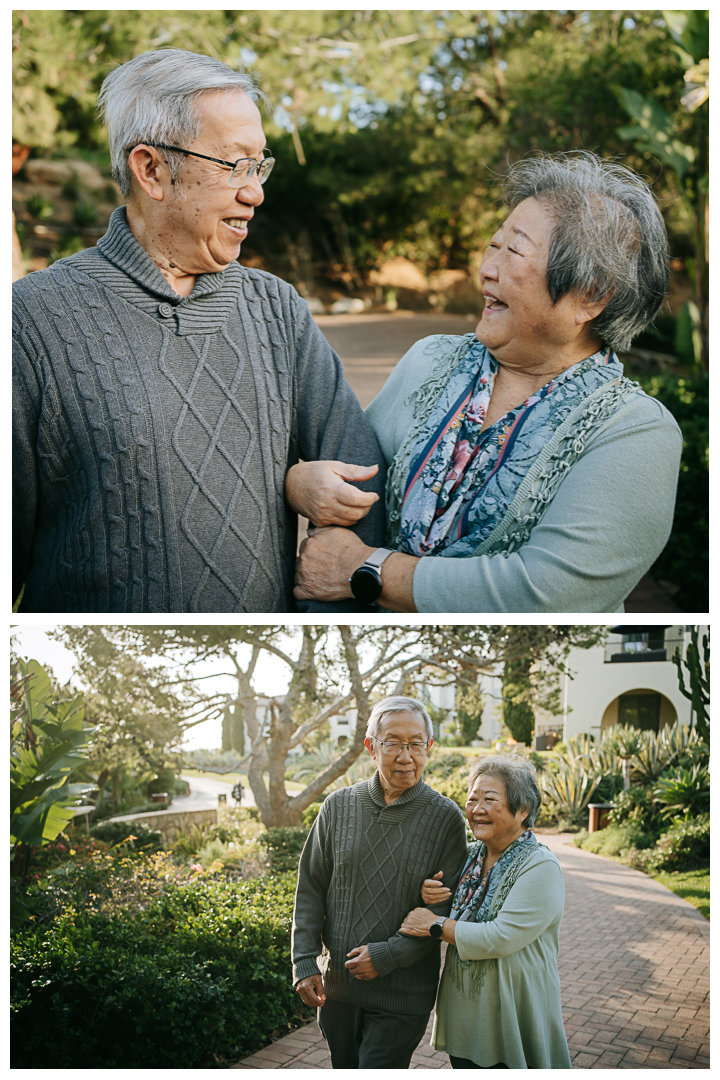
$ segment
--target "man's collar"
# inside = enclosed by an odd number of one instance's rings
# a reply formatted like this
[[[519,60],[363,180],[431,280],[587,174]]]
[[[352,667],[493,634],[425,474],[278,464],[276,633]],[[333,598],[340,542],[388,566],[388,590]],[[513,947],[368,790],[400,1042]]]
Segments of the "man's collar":
[[[147,295],[143,298],[134,297],[132,302],[150,312],[156,312],[159,298],[173,305],[180,335],[216,332],[225,322],[230,310],[237,304],[242,271],[238,263],[234,263],[223,271],[198,275],[190,297],[184,298],[175,293],[151,258],[133,234],[127,222],[126,208],[122,206],[112,212],[107,233],[98,241],[97,247],[105,259],[143,289]]]
[[[406,791],[390,804],[385,804],[384,791],[378,770],[369,781],[368,790],[370,795],[374,803],[378,806],[384,808],[402,805],[413,801],[418,797],[426,786],[422,778],[414,785]]]

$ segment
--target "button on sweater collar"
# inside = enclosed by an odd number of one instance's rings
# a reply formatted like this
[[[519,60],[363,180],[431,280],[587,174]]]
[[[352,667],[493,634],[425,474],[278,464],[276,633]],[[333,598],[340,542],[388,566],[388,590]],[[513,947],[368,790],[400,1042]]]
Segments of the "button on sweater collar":
[[[158,297],[172,306],[177,323],[177,332],[181,335],[215,333],[224,325],[231,310],[237,305],[244,271],[238,263],[233,263],[224,271],[199,275],[190,297],[184,298],[174,292],[156,265],[128,227],[126,207],[119,207],[112,213],[107,233],[98,241],[97,248],[108,262],[128,277],[127,287],[119,287],[116,279],[112,285],[129,302],[150,314],[158,315]],[[166,324],[169,320],[165,317],[162,322]]]

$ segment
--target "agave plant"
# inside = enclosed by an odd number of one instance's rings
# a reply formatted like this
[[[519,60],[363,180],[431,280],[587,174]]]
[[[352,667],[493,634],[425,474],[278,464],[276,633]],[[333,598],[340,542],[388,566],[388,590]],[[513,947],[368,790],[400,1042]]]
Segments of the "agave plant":
[[[298,771],[294,773],[293,779],[297,781],[311,781],[323,771],[339,756],[339,752],[329,740],[318,745],[316,749],[309,754],[303,756],[301,767]],[[344,774],[328,785],[328,790],[332,791],[345,786],[349,786],[372,776],[375,770],[375,762],[368,756],[364,754],[353,763]]]
[[[662,771],[670,764],[674,754],[670,753],[668,746],[661,737],[656,736],[654,732],[646,731],[642,743],[638,750],[631,759],[631,767],[636,771],[647,781],[655,781]]]
[[[639,752],[643,745],[643,731],[634,727],[621,725],[611,729],[605,739],[606,748],[612,751],[622,762],[623,784],[625,790],[629,790],[631,783],[632,758]]]
[[[617,771],[620,766],[618,758],[611,744],[607,740],[603,740],[599,745],[593,745],[590,752],[590,761],[593,768],[596,772],[600,772],[604,775],[608,775]]]
[[[668,757],[668,763],[670,763],[685,750],[691,746],[702,744],[703,742],[696,728],[692,728],[688,725],[676,721],[672,727],[663,729],[660,737],[667,749]]]
[[[592,771],[588,771],[581,765],[560,760],[552,771],[548,769],[542,774],[541,783],[544,791],[565,813],[570,820],[577,823],[586,808],[602,778],[602,774]]]
[[[329,790],[336,790],[339,788],[349,786],[371,777],[375,771],[376,765],[373,759],[368,755],[363,755],[354,762],[343,775],[336,779],[333,783],[329,785]]]
[[[572,765],[579,765],[586,768],[592,765],[592,752],[594,745],[592,735],[581,733],[567,740],[563,757]]]
[[[660,815],[666,819],[682,814],[685,818],[709,811],[710,789],[710,778],[707,768],[698,763],[691,769],[678,769],[674,776],[659,779],[654,791],[655,800],[665,806]]]

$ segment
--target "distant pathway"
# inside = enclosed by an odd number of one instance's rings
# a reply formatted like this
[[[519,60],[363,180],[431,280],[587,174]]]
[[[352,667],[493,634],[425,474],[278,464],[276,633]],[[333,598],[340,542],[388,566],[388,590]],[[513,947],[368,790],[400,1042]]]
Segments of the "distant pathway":
[[[574,1068],[679,1069],[709,1069],[709,924],[692,906],[646,875],[571,846],[569,836],[544,834],[537,837],[560,858],[567,891],[559,960],[565,1025]],[[315,1021],[232,1066],[238,1069],[330,1069],[329,1056]],[[435,1052],[429,1044],[430,1027],[413,1058],[411,1068],[450,1068],[447,1055]]]

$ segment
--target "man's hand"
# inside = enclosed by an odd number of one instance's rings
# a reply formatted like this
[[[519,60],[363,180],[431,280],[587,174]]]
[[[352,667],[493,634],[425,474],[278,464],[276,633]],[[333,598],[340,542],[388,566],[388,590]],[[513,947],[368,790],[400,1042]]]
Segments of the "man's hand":
[[[364,517],[379,498],[378,493],[361,491],[345,481],[360,482],[370,480],[378,471],[378,465],[366,467],[335,461],[298,462],[286,474],[285,487],[286,498],[292,509],[306,517],[315,525],[320,527],[333,525],[352,526]]]
[[[451,892],[449,888],[445,887],[442,883],[443,871],[440,871],[431,878],[424,880],[421,887],[421,896],[424,903],[430,907],[440,904],[449,899]]]
[[[353,596],[348,578],[376,549],[365,545],[351,530],[339,528],[324,528],[318,530],[310,529],[307,538],[302,542],[296,568],[294,595],[296,599],[312,599],[324,601],[335,601]]]
[[[297,984],[295,988],[302,999],[307,1005],[314,1008],[319,1007],[325,1004],[326,997],[323,985],[322,976],[318,973],[300,980]]]
[[[369,950],[367,945],[352,950],[346,955],[350,958],[344,965],[354,977],[364,981],[368,981],[378,977],[378,973],[374,966],[370,956]]]

